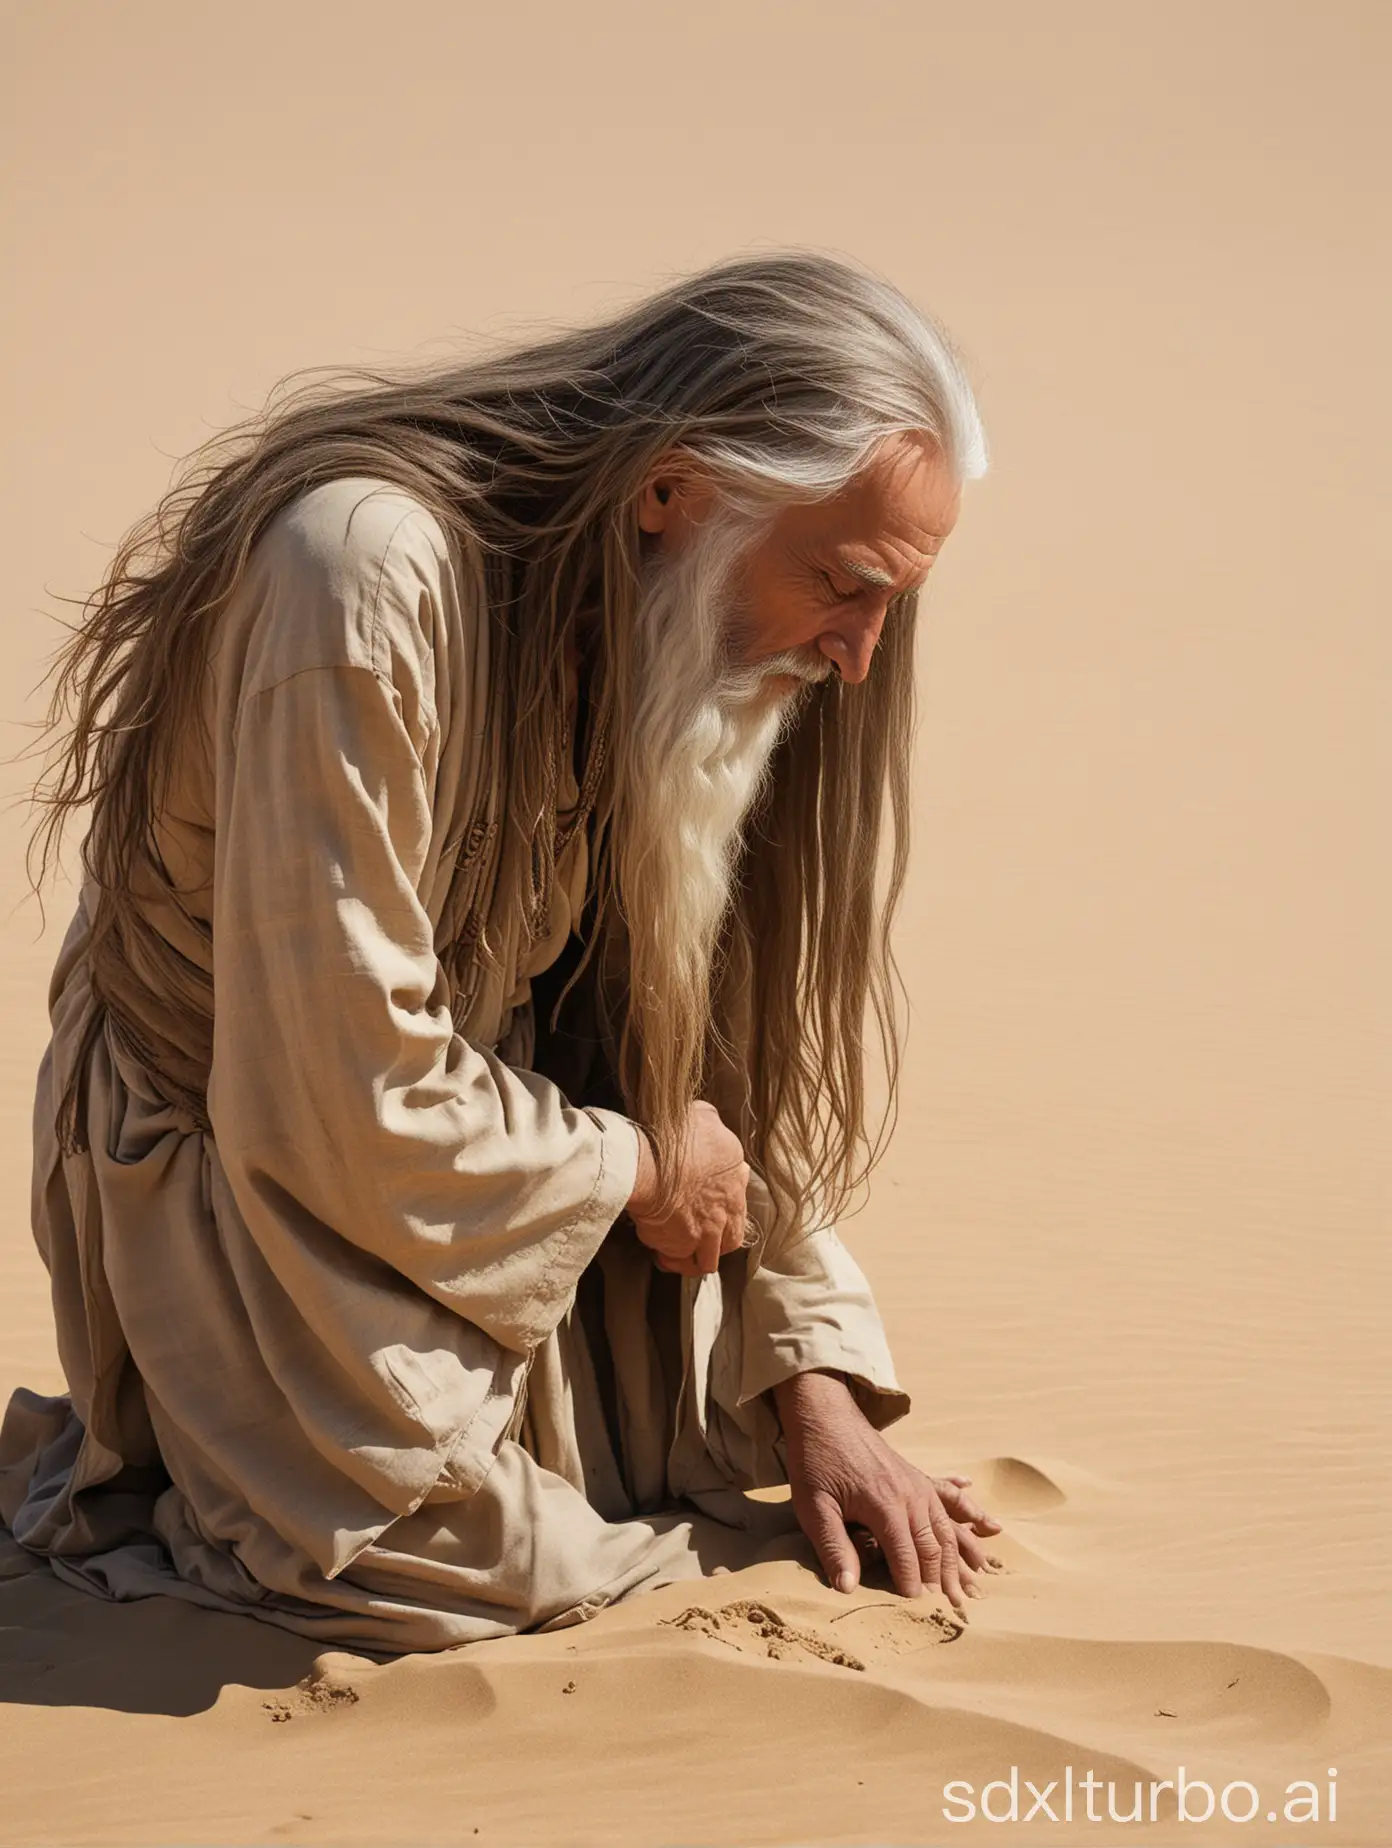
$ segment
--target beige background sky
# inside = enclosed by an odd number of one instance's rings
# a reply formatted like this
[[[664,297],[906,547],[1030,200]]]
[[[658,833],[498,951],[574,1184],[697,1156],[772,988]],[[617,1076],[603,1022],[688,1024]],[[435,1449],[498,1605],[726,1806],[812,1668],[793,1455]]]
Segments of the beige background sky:
[[[1094,1542],[1180,1576],[1199,1482],[1207,1564],[1251,1635],[1369,1654],[1370,1578],[1379,1528],[1392,1075],[1388,762],[1386,76],[1392,11],[1380,4],[935,4],[432,4],[242,0],[233,8],[48,3],[5,9],[6,369],[3,391],[4,719],[28,716],[60,597],[88,592],[122,531],[165,487],[173,458],[248,410],[292,367],[449,352],[472,335],[597,312],[679,271],[755,245],[801,242],[852,253],[884,271],[948,322],[978,381],[994,457],[935,576],[925,625],[915,867],[900,942],[914,1007],[903,1123],[872,1205],[847,1234],[876,1280],[915,1407],[911,1436],[950,1455],[1049,1455],[1123,1490],[1150,1471],[1144,1532],[1120,1511]],[[0,1385],[57,1383],[41,1269],[27,1247],[28,1113],[55,932],[39,939],[13,815],[0,836],[0,1253]]]

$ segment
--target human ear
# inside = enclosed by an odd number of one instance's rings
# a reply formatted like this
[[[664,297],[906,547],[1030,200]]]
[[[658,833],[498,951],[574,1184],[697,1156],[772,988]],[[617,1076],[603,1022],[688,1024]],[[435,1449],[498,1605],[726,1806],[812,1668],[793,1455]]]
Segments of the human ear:
[[[709,509],[714,486],[695,460],[679,451],[669,451],[657,459],[639,491],[637,499],[637,517],[640,530],[648,534],[683,536],[688,525],[700,523]]]
[[[649,477],[640,491],[637,503],[637,516],[640,530],[652,534],[662,533],[671,525],[674,508],[674,481],[668,472]]]

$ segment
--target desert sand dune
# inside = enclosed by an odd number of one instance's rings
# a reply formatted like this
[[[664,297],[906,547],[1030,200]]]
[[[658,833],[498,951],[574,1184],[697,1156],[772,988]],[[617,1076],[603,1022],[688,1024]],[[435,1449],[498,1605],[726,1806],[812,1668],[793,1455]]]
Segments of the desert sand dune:
[[[1219,1786],[1239,1777],[1271,1791],[1337,1763],[1347,1799],[1376,1752],[1392,1708],[1392,1670],[1218,1642],[1096,1641],[1013,1629],[1016,1602],[1048,1594],[1021,1548],[1002,1548],[1015,1559],[963,1625],[931,1598],[913,1605],[874,1585],[845,1600],[825,1589],[802,1559],[777,1559],[618,1607],[580,1629],[486,1644],[442,1657],[378,1663],[162,1599],[116,1609],[27,1571],[0,1584],[8,1791],[5,1837],[15,1841],[345,1841],[490,1839],[645,1842],[672,1839],[671,1804],[680,1792],[683,1840],[721,1842],[941,1840],[943,1787],[953,1778],[984,1785],[1015,1767],[1041,1791],[1067,1769],[1113,1783],[1120,1811],[1181,1764]],[[1367,1808],[1330,1839],[1374,1845],[1386,1838]],[[53,1751],[56,1726],[82,1753],[81,1778],[66,1776]],[[1052,1838],[1091,1840],[1080,1793],[1073,1831],[1061,1822]],[[1154,1839],[1173,1840],[1173,1812],[1162,1808]],[[1190,1827],[1184,1839],[1231,1838]]]

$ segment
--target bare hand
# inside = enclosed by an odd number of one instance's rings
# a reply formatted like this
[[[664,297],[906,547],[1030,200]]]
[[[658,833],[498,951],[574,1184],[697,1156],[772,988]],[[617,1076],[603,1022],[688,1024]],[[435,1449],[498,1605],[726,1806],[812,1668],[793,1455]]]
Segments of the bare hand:
[[[652,1250],[657,1267],[687,1277],[716,1271],[721,1256],[743,1245],[747,1226],[746,1196],[750,1173],[741,1144],[711,1104],[699,1100],[691,1105],[674,1209],[661,1217],[654,1216],[656,1169],[647,1139],[643,1136],[638,1175],[627,1209],[640,1241]]]
[[[1000,1523],[983,1512],[966,1493],[969,1477],[929,1478],[893,1451],[863,1415],[845,1383],[832,1374],[804,1373],[773,1389],[787,1444],[793,1506],[803,1529],[814,1546],[831,1585],[849,1593],[860,1581],[861,1556],[847,1529],[854,1524],[867,1529],[881,1550],[897,1590],[906,1597],[918,1597],[924,1588],[940,1589],[958,1610],[975,1590],[976,1574],[995,1566],[981,1542],[1000,1532]]]

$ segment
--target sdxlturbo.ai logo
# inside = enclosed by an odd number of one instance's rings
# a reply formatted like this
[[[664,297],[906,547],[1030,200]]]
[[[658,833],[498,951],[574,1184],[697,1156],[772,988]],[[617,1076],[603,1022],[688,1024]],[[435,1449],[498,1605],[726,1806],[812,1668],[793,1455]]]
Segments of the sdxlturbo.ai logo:
[[[962,1823],[980,1819],[998,1823],[1079,1821],[1120,1823],[1171,1821],[1203,1824],[1219,1813],[1232,1823],[1252,1822],[1263,1815],[1263,1797],[1254,1783],[1240,1778],[1216,1787],[1204,1779],[1191,1779],[1180,1765],[1173,1779],[1125,1782],[1097,1779],[1091,1771],[1078,1779],[1069,1765],[1062,1777],[1037,1786],[1012,1765],[1008,1777],[984,1783],[979,1793],[970,1781],[959,1779],[945,1784],[943,1814],[949,1822]],[[1295,1824],[1337,1821],[1337,1769],[1330,1767],[1323,1788],[1313,1780],[1298,1779],[1271,1793],[1264,1811],[1265,1821]]]

